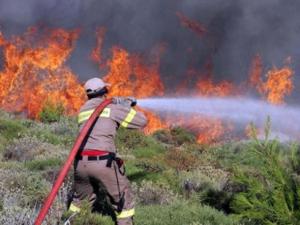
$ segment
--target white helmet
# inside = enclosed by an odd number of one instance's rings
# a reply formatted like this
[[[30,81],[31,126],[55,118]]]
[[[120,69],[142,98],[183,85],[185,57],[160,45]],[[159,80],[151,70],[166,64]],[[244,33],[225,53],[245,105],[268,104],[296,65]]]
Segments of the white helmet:
[[[88,95],[95,94],[99,91],[103,89],[105,87],[110,86],[110,84],[104,82],[102,79],[98,78],[92,78],[90,79],[85,83],[84,88],[87,94]]]

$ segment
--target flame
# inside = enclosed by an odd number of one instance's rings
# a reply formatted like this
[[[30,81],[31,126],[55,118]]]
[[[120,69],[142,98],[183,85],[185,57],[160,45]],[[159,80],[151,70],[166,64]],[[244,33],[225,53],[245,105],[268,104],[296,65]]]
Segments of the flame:
[[[227,81],[223,81],[216,83],[212,80],[213,74],[213,64],[210,58],[205,64],[203,70],[198,70],[191,68],[187,71],[186,78],[177,88],[177,95],[191,94],[201,96],[214,96],[223,97],[231,95],[238,93],[237,88],[233,83]],[[193,93],[189,93],[191,89]]]
[[[135,96],[141,98],[152,96],[162,96],[164,93],[164,87],[160,78],[159,69],[159,60],[160,59],[156,58],[155,62],[150,63],[145,61],[140,55],[136,54],[131,54],[123,48],[114,46],[112,49],[112,58],[106,62],[110,69],[108,74],[104,78],[104,80],[113,85],[110,89],[110,94],[113,96]]]
[[[133,54],[121,47],[115,45],[111,50],[112,54],[110,59],[105,60],[102,56],[101,52],[102,52],[103,41],[105,33],[105,28],[98,28],[96,32],[97,42],[96,47],[92,50],[91,58],[99,64],[99,68],[108,67],[108,74],[103,78],[106,82],[111,84],[109,92],[109,96],[133,96],[139,98],[143,98],[153,96],[162,96],[164,93],[164,86],[160,78],[159,70],[160,62],[160,55],[164,52],[164,47],[162,44],[158,49],[154,49],[154,54],[151,55],[152,60],[148,60],[144,57],[138,54]],[[158,129],[162,129],[167,127],[158,116],[151,112],[140,109],[145,113],[149,121],[147,127],[144,129],[145,133],[151,133]]]
[[[228,96],[234,93],[234,90],[235,88],[233,84],[227,81],[223,81],[215,85],[211,79],[206,79],[204,80],[199,80],[196,85],[196,87],[198,91],[197,93],[202,96],[214,96],[223,97]]]
[[[169,125],[157,115],[155,113],[145,110],[141,108],[139,108],[146,116],[148,120],[148,124],[147,125],[144,129],[144,132],[147,134],[151,134],[156,131],[159,130],[164,129],[168,129],[169,127]]]
[[[181,95],[189,93],[192,89],[192,95],[207,96],[214,96],[223,97],[236,94],[238,89],[231,83],[226,81],[222,81],[218,83],[214,83],[212,80],[213,74],[213,65],[210,59],[204,66],[204,69],[199,71],[191,68],[187,71],[186,79],[177,89],[177,94]],[[226,132],[233,130],[233,127],[225,124],[219,119],[206,117],[197,115],[188,117],[181,115],[177,115],[175,116],[170,116],[166,119],[168,126],[174,126],[174,124],[184,127],[192,131],[197,134],[197,139],[198,143],[209,144],[215,143],[220,141]],[[194,87],[190,86],[194,83]]]
[[[221,140],[224,135],[226,131],[230,131],[233,128],[225,124],[219,119],[215,118],[210,118],[205,116],[193,115],[188,116],[190,117],[185,117],[179,114],[180,115],[173,116],[175,115],[169,115],[166,120],[167,122],[168,127],[172,127],[177,126],[183,127],[195,133],[196,134],[197,142],[199,143],[206,144],[210,144],[215,143],[221,141]]]
[[[41,111],[47,103],[61,104],[65,109],[66,114],[71,115],[76,113],[85,100],[85,94],[82,86],[69,67],[65,65],[66,61],[75,47],[75,43],[79,36],[79,30],[49,29],[42,30],[34,27],[28,29],[23,35],[11,37],[8,41],[0,32],[0,46],[3,50],[4,67],[0,74],[0,107],[9,111],[24,113],[27,117],[38,119]],[[110,55],[105,57],[102,51],[106,30],[103,26],[96,30],[96,45],[90,56],[92,60],[98,63],[99,69],[107,71],[103,79],[110,84],[110,96],[131,96],[142,98],[165,95],[165,88],[160,75],[161,56],[164,52],[166,45],[159,45],[146,54],[133,53],[120,46],[113,46],[110,50]],[[140,109],[144,111],[149,121],[148,125],[145,129],[145,133],[152,133],[159,129],[167,129],[175,125],[184,127],[196,133],[198,142],[210,144],[221,141],[228,133],[234,130],[232,125],[215,118],[193,115],[187,117],[183,115],[167,115],[162,118],[154,113]],[[292,69],[287,66],[280,69],[273,68],[263,77],[263,65],[261,55],[255,55],[249,73],[249,86],[255,88],[268,101],[273,104],[282,104],[286,96],[290,94],[293,89],[292,77],[294,73]],[[210,58],[201,70],[191,68],[186,72],[185,80],[178,86],[176,95],[190,95],[223,97],[240,94],[241,87],[235,85],[231,82],[227,81],[213,82],[213,64]],[[176,13],[182,25],[194,31],[198,36],[202,36],[207,30],[199,23],[191,20],[182,14]]]
[[[267,80],[264,84],[263,89],[266,94],[266,98],[270,103],[275,104],[280,104],[284,103],[284,97],[287,95],[291,94],[292,91],[294,86],[293,87],[292,77],[294,73],[292,69],[288,67],[285,67],[281,69],[274,68],[267,72]]]
[[[159,71],[159,62],[158,57],[153,64],[149,65],[137,54],[129,54],[125,49],[118,47],[113,47],[112,52],[112,59],[108,60],[107,64],[110,69],[109,73],[104,77],[104,80],[113,85],[110,89],[110,96],[133,96],[141,98],[152,96],[160,96],[164,94],[164,87],[160,78]],[[147,126],[144,131],[147,133],[151,133],[159,129],[166,128],[165,124],[160,120],[158,116],[153,113],[145,111],[147,117],[149,121]]]
[[[265,82],[262,77],[263,71],[263,66],[261,57],[257,54],[252,61],[252,65],[250,71],[249,78],[250,86],[255,87],[260,94],[269,102],[272,104],[280,104],[284,103],[285,96],[291,94],[293,89],[293,85],[292,78],[294,74],[293,70],[287,66],[280,69],[274,68],[268,71],[266,75]],[[288,57],[286,61],[289,64],[291,61],[291,57]]]
[[[84,100],[84,92],[76,77],[64,63],[73,49],[79,34],[79,30],[66,31],[62,29],[54,29],[43,32],[38,32],[36,28],[30,28],[23,35],[12,37],[10,41],[6,40],[2,34],[0,36],[0,45],[3,49],[4,55],[5,67],[0,73],[0,107],[9,111],[20,112],[26,112],[28,117],[37,119],[44,105],[48,101],[62,104],[66,110],[66,114],[72,114],[76,112]]]

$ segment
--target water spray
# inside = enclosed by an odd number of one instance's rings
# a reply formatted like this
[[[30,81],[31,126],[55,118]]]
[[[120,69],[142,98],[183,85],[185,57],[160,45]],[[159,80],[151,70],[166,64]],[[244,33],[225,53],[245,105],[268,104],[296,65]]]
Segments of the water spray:
[[[196,115],[213,118],[218,118],[223,120],[232,122],[238,125],[245,126],[251,122],[253,122],[256,126],[261,127],[263,126],[268,116],[271,118],[272,127],[272,131],[282,139],[295,139],[300,133],[300,108],[286,105],[272,105],[266,102],[249,98],[236,98],[230,97],[226,98],[210,97],[202,97],[197,98],[191,97],[193,98],[151,98],[138,100],[138,104],[142,107],[158,113],[159,115],[170,114],[178,114],[178,113],[187,118],[192,115]]]

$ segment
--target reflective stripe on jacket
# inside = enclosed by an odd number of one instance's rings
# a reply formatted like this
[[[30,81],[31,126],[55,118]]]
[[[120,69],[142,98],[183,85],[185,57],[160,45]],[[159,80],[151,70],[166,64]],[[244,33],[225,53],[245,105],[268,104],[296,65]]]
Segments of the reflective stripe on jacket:
[[[147,120],[145,116],[142,112],[139,112],[132,108],[119,104],[110,104],[103,110],[93,128],[82,149],[99,149],[114,152],[116,151],[114,140],[116,133],[117,129],[121,126],[126,128],[133,129],[143,128],[146,124]],[[94,98],[89,100],[82,106],[78,115],[78,122],[82,128],[83,125],[88,119],[94,111],[95,109],[103,100],[102,98]]]

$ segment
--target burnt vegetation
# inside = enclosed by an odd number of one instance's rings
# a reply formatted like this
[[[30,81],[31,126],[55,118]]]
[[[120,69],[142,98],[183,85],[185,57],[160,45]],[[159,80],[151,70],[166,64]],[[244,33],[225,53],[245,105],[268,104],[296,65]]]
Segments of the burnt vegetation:
[[[269,137],[270,121],[266,124],[265,139],[258,139],[254,127],[251,132],[252,136],[250,140],[211,146],[205,146],[197,144],[192,134],[181,128],[160,131],[148,136],[136,131],[119,130],[117,143],[120,153],[126,162],[127,174],[132,183],[137,203],[135,220],[138,225],[161,225],[240,224],[297,224],[300,219],[300,149],[298,143],[283,143]],[[0,149],[1,155],[0,172],[0,223],[4,225],[19,224],[32,224],[43,201],[50,189],[60,168],[65,160],[76,136],[77,128],[75,119],[62,116],[55,122],[42,123],[18,118],[14,115],[0,112]],[[46,224],[63,224],[64,220],[70,216],[66,210],[67,193],[71,186],[71,171],[59,193],[46,219]],[[90,213],[87,203],[82,212],[74,217],[72,224],[101,224],[106,225],[113,224],[111,217]]]

